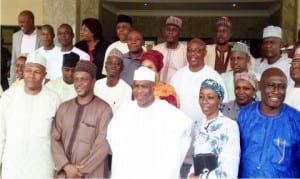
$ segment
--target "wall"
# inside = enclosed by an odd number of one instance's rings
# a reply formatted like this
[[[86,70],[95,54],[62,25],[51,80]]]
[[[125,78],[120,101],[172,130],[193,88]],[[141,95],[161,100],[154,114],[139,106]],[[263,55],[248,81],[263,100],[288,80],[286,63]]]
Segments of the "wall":
[[[17,18],[18,14],[23,10],[28,9],[26,10],[30,10],[34,13],[35,17],[35,24],[38,25],[42,25],[43,23],[43,0],[1,0],[1,25],[18,25]]]

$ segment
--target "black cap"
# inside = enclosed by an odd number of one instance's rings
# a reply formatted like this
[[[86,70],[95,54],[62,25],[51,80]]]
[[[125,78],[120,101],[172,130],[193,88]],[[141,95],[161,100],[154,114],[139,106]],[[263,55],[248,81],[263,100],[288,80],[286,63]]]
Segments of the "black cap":
[[[132,18],[129,16],[121,14],[121,15],[118,16],[117,20],[117,24],[121,22],[125,22],[130,24],[131,26],[132,24]]]
[[[75,67],[80,58],[78,54],[72,52],[68,54],[64,54],[63,57],[63,66],[66,67]]]

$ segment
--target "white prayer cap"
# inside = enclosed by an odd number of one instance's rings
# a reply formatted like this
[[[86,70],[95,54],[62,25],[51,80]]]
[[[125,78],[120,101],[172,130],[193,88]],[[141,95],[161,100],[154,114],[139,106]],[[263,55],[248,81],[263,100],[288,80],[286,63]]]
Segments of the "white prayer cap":
[[[135,69],[134,75],[134,79],[132,80],[137,81],[150,81],[155,82],[155,72],[146,67],[142,66],[140,67],[136,70]]]
[[[263,38],[271,37],[275,37],[282,38],[282,32],[281,28],[277,26],[271,26],[273,25],[269,26],[268,26],[264,28],[263,33]]]
[[[41,54],[36,51],[29,53],[28,58],[27,56],[26,64],[29,63],[34,63],[39,64],[45,67],[46,69],[46,65],[47,61],[45,57]]]
[[[180,18],[173,16],[169,16],[167,19],[165,24],[168,25],[174,25],[180,28],[181,30],[182,24],[182,20]]]

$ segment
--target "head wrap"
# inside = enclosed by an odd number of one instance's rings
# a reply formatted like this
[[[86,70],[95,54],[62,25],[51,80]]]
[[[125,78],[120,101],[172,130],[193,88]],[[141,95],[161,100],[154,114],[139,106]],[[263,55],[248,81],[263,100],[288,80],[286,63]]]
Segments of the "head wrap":
[[[132,18],[131,17],[126,15],[120,14],[117,19],[117,24],[121,22],[125,22],[130,24],[131,26],[132,24]]]
[[[280,27],[276,26],[273,26],[272,25],[265,27],[263,30],[263,38],[271,37],[275,37],[282,38],[282,31]]]
[[[293,61],[297,61],[295,60],[299,61],[300,59],[300,47],[298,47],[295,51],[294,58],[293,56]]]
[[[165,24],[168,25],[174,25],[180,28],[181,30],[182,24],[182,20],[180,18],[173,16],[169,16],[171,17],[168,17]]]
[[[116,48],[114,48],[109,52],[108,57],[115,57],[119,58],[123,60],[123,53],[119,50]]]
[[[201,88],[209,88],[215,91],[219,97],[222,102],[224,98],[224,89],[219,83],[212,79],[207,79],[203,81],[201,85]]]
[[[31,63],[33,63],[41,65],[46,68],[47,61],[45,57],[41,54],[36,51],[34,51],[30,53],[29,54],[27,57],[26,64]]]
[[[232,24],[228,17],[222,16],[223,17],[219,17],[216,23],[217,28],[219,26],[225,26],[231,29],[232,28]]]
[[[231,50],[231,51],[244,53],[249,54],[249,49],[247,45],[241,42],[236,42],[233,46]]]
[[[149,50],[145,53],[142,55],[141,59],[141,63],[146,60],[150,60],[155,66],[159,73],[163,66],[163,56],[159,51],[150,49],[151,50]]]
[[[97,67],[95,66],[96,65],[88,61],[79,60],[76,65],[75,70],[75,72],[80,72],[80,71],[89,73],[90,74],[92,78],[96,78]]]
[[[66,67],[75,67],[80,58],[78,54],[72,52],[68,54],[64,54],[63,57],[63,66]]]
[[[140,66],[142,67],[139,67],[136,71],[135,69],[134,75],[134,79],[132,80],[137,81],[150,81],[155,82],[155,72],[146,67]]]
[[[243,73],[239,73],[235,74],[234,81],[235,79],[235,82],[239,80],[244,80],[248,81],[255,90],[259,89],[258,88],[258,81],[256,77],[253,73],[249,72],[241,72]]]

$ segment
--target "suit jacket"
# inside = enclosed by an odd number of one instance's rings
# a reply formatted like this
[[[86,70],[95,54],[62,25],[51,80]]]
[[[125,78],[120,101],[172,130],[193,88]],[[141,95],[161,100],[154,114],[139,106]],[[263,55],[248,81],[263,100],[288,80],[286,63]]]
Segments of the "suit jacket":
[[[12,54],[10,70],[10,84],[16,80],[16,60],[21,53],[21,47],[22,39],[24,34],[22,30],[19,30],[13,34],[12,47]],[[37,49],[42,46],[42,44],[40,38],[40,31],[39,29],[35,29],[37,30],[37,36],[36,40],[35,49]]]

